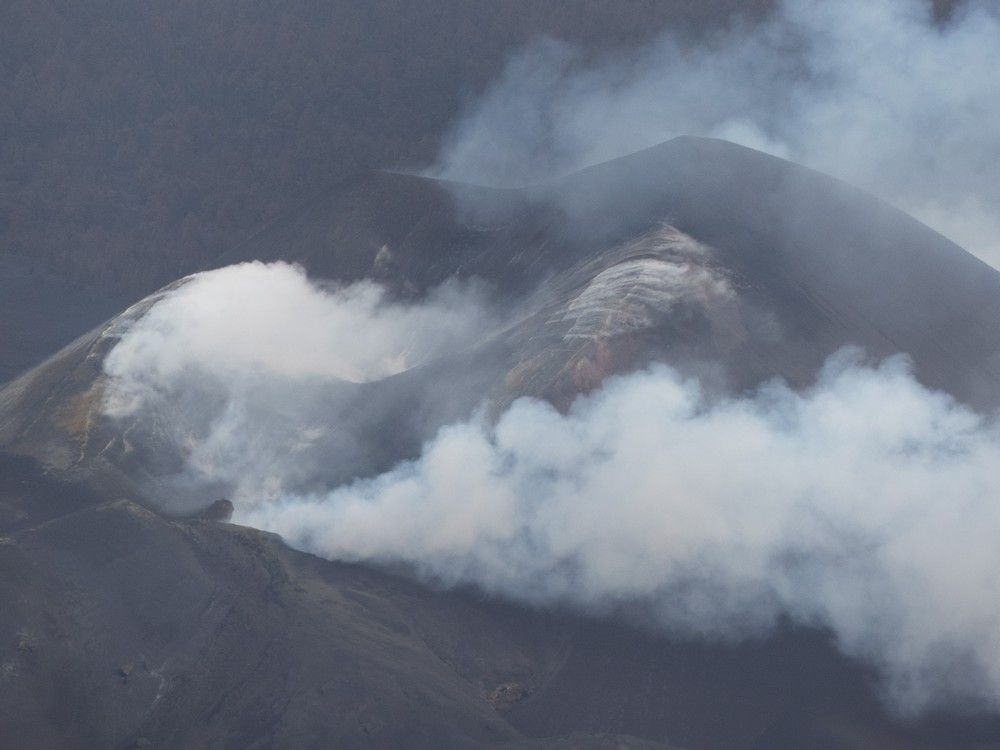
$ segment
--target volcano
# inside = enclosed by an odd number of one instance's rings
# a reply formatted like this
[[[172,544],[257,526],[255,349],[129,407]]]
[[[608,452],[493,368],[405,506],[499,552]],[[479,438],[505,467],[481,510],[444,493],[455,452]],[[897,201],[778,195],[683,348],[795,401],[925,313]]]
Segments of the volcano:
[[[870,670],[840,654],[825,630],[787,625],[763,641],[724,645],[675,640],[627,621],[520,607],[473,590],[443,591],[413,582],[404,572],[325,561],[287,548],[273,535],[218,520],[218,496],[194,490],[182,514],[163,512],[163,494],[180,491],[163,481],[179,458],[150,419],[111,420],[102,408],[108,384],[104,360],[135,323],[183,283],[182,279],[105,322],[0,390],[0,580],[6,605],[0,613],[0,744],[12,747],[312,747],[528,747],[827,748],[1000,747],[1000,720],[940,713],[904,722],[880,705]],[[713,393],[741,394],[775,378],[806,387],[829,356],[848,345],[876,358],[905,352],[919,381],[983,413],[1000,407],[1000,273],[902,212],[833,178],[725,141],[685,137],[548,182],[517,190],[492,189],[382,171],[366,173],[338,185],[218,260],[220,265],[256,260],[300,263],[313,278],[339,282],[376,281],[402,300],[418,300],[448,279],[480,279],[506,315],[477,342],[385,378],[339,386],[359,425],[352,452],[316,445],[328,486],[372,475],[413,456],[436,429],[483,406],[496,411],[527,395],[563,409],[610,378],[660,361],[697,378]],[[420,421],[408,418],[445,379],[451,396]]]

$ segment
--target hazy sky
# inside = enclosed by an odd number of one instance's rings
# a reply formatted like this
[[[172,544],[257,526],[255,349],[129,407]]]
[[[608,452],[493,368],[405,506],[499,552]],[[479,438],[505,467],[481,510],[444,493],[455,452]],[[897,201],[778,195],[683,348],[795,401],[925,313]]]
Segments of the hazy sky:
[[[631,152],[682,134],[718,136],[806,164],[866,188],[911,213],[995,265],[1000,266],[1000,100],[1000,28],[997,4],[967,0],[944,27],[933,23],[929,1],[920,0],[783,0],[776,15],[758,26],[739,22],[693,47],[668,32],[651,44],[587,62],[573,47],[544,38],[513,56],[502,75],[481,98],[471,101],[452,130],[433,173],[449,178],[488,184],[523,184]]]

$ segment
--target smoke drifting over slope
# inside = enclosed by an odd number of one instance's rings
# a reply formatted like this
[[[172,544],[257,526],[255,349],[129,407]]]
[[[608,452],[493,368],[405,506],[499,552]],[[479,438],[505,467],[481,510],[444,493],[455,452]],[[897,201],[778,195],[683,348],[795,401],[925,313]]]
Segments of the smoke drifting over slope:
[[[304,269],[290,264],[253,262],[195,275],[151,309],[132,328],[108,359],[108,373],[125,377],[168,378],[191,366],[208,368],[218,376],[230,377],[260,369],[290,377],[329,377],[358,382],[386,377],[438,355],[448,348],[467,343],[483,332],[488,319],[483,301],[475,288],[454,283],[442,285],[421,303],[409,304],[389,301],[383,288],[370,282],[325,287],[307,279]]]
[[[163,494],[178,512],[203,504],[211,487],[237,496],[259,496],[345,474],[363,459],[364,448],[355,437],[359,426],[344,415],[357,383],[384,378],[476,340],[496,321],[478,286],[447,282],[416,303],[391,302],[382,287],[365,281],[347,286],[321,286],[309,280],[301,268],[283,263],[249,263],[191,276],[125,330],[103,364],[109,379],[104,411],[113,418],[133,422],[128,434],[154,445],[156,454],[183,456],[183,464],[159,469],[171,481]]]
[[[844,356],[831,362],[814,388],[800,396],[777,383],[748,398],[709,405],[692,384],[665,367],[615,380],[562,416],[543,402],[520,400],[493,426],[476,421],[445,428],[418,459],[383,475],[326,493],[240,507],[235,520],[279,533],[292,545],[334,559],[404,562],[426,577],[449,585],[464,583],[534,603],[560,602],[600,610],[638,602],[669,630],[695,636],[738,638],[762,634],[782,618],[830,627],[844,651],[869,660],[885,672],[890,699],[904,711],[951,699],[996,701],[1000,693],[1000,603],[995,586],[1000,530],[1000,434],[943,395],[926,391],[913,380],[902,358],[869,370]]]
[[[958,698],[965,705],[1000,705],[1000,602],[994,580],[1000,561],[1000,434],[993,424],[915,381],[903,357],[866,367],[857,352],[843,352],[829,362],[813,387],[799,394],[776,382],[742,398],[711,399],[666,366],[612,379],[599,391],[578,399],[566,415],[537,400],[519,399],[493,423],[478,415],[441,429],[416,458],[380,475],[335,486],[323,472],[350,442],[352,426],[345,409],[353,394],[339,378],[375,378],[401,369],[400,348],[413,342],[423,352],[458,343],[487,318],[467,291],[439,290],[424,303],[402,306],[385,301],[372,286],[318,289],[293,267],[253,264],[197,276],[166,297],[127,331],[107,360],[109,412],[156,426],[183,457],[182,471],[194,484],[216,481],[232,490],[237,522],[277,532],[292,545],[332,559],[403,563],[425,578],[447,585],[466,584],[534,604],[560,603],[598,612],[637,607],[673,633],[732,640],[762,635],[783,619],[829,627],[843,650],[878,666],[893,704],[906,712]]]
[[[450,136],[432,173],[461,181],[506,185],[527,183],[626,154],[682,134],[716,136],[792,159],[865,187],[921,219],[994,265],[1000,265],[1000,84],[1000,22],[994,5],[978,0],[962,3],[947,23],[935,24],[929,3],[922,0],[783,0],[772,18],[755,26],[735,21],[731,29],[693,47],[668,32],[652,45],[600,60],[585,60],[577,50],[552,40],[542,40],[513,58],[499,81],[467,109]]]

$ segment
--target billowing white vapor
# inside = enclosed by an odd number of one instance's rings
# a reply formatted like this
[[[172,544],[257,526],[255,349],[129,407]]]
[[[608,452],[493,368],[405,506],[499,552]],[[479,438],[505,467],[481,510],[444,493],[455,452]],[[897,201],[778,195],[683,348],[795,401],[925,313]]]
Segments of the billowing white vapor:
[[[850,350],[831,359],[812,387],[797,393],[777,381],[743,397],[709,398],[696,383],[663,366],[608,380],[601,390],[578,399],[565,414],[540,401],[520,399],[496,419],[474,416],[441,429],[415,457],[382,474],[331,486],[321,471],[350,442],[352,387],[337,397],[345,381],[383,377],[443,348],[463,345],[490,320],[470,290],[452,286],[410,306],[390,302],[373,286],[321,289],[292,266],[254,264],[195,276],[132,325],[107,360],[109,414],[154,426],[177,448],[191,476],[232,485],[236,521],[279,533],[292,545],[332,559],[402,563],[427,579],[447,585],[470,584],[514,599],[600,611],[639,610],[672,633],[734,640],[764,634],[783,618],[829,628],[844,652],[872,661],[884,674],[887,694],[902,711],[954,699],[1000,705],[1000,471],[1000,434],[993,423],[917,383],[901,356],[869,368]],[[340,429],[340,442],[322,442]]]
[[[776,11],[760,24],[735,20],[728,30],[691,43],[669,30],[651,44],[593,61],[561,42],[543,39],[512,58],[501,78],[470,104],[450,133],[432,173],[455,180],[516,186],[627,154],[682,134],[716,136],[794,160],[865,187],[931,225],[994,265],[1000,265],[1000,82],[1000,12],[990,0],[964,0],[947,23],[934,22],[930,0],[780,0]]]

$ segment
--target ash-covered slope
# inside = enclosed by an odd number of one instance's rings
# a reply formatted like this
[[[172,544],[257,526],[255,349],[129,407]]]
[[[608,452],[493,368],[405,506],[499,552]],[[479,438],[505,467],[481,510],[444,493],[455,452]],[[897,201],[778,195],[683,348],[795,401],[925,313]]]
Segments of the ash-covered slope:
[[[490,190],[377,171],[346,182],[337,191],[319,197],[225,259],[226,263],[252,259],[297,261],[316,277],[341,281],[376,280],[401,298],[414,299],[451,277],[483,279],[506,314],[503,324],[470,349],[383,381],[360,385],[356,402],[370,405],[366,431],[377,438],[390,428],[399,450],[361,448],[358,456],[380,456],[371,466],[350,466],[348,475],[362,474],[397,460],[446,419],[457,418],[486,397],[501,406],[520,395],[540,396],[563,406],[610,375],[662,360],[722,391],[739,392],[777,375],[798,386],[811,382],[824,359],[844,345],[858,345],[875,358],[902,351],[913,358],[918,379],[974,407],[991,411],[1000,403],[1000,274],[909,216],[841,182],[774,157],[717,140],[680,137],[654,148],[524,191]],[[5,444],[65,467],[86,457],[115,458],[115,439],[99,415],[102,358],[134,316],[147,308],[156,295],[0,391],[0,432]],[[455,383],[447,409],[415,434],[388,427],[414,398],[444,375]]]
[[[748,295],[758,296],[778,314],[789,348],[829,339],[849,339],[882,351],[897,349],[913,356],[924,380],[980,407],[997,407],[1000,378],[1000,273],[909,216],[866,193],[817,172],[724,141],[685,137],[585,171],[557,183],[552,195],[581,225],[597,232],[627,233],[657,217],[670,217],[671,223],[717,250],[724,265],[746,280]]]
[[[155,509],[163,478],[181,458],[146,415],[114,421],[103,413],[105,356],[157,299],[141,302],[0,391],[0,442],[12,481],[0,493],[5,594],[18,605],[3,612],[2,678],[14,687],[0,692],[3,737],[28,737],[38,746],[153,744],[199,746],[399,745],[594,744],[661,742],[687,747],[1000,747],[996,722],[938,718],[904,724],[889,718],[876,700],[867,671],[838,655],[825,633],[791,628],[762,643],[728,647],[675,643],[622,625],[533,612],[473,595],[433,592],[385,573],[324,562],[286,549],[273,537],[227,524],[165,517]],[[529,190],[489,191],[404,175],[373,173],[341,185],[243,247],[230,260],[298,260],[318,277],[342,280],[375,279],[408,300],[453,277],[484,279],[504,318],[469,346],[384,379],[331,386],[330,398],[351,404],[357,449],[345,455],[318,441],[314,482],[332,484],[381,470],[414,453],[441,424],[464,416],[482,402],[499,409],[520,395],[540,396],[562,407],[611,376],[659,360],[701,377],[709,389],[736,393],[778,375],[797,385],[810,382],[826,356],[848,343],[877,356],[903,350],[914,358],[918,378],[981,409],[1000,405],[1000,275],[911,218],[839,182],[772,157],[718,141],[684,138]],[[206,493],[194,501],[205,507],[220,496]]]
[[[396,174],[372,173],[320,198],[238,250],[229,260],[266,259],[299,261],[319,277],[344,279],[377,278],[417,292],[456,274],[487,278],[506,296],[522,295],[543,281],[563,296],[553,304],[582,305],[569,301],[597,278],[597,286],[617,278],[614,296],[624,298],[632,279],[650,280],[639,259],[672,258],[715,270],[737,290],[742,346],[732,377],[742,385],[775,374],[800,382],[809,378],[820,360],[843,343],[857,343],[877,356],[900,350],[914,357],[920,378],[979,408],[995,408],[1000,390],[1000,274],[947,239],[871,195],[807,168],[720,140],[686,137],[523,191],[482,189]],[[663,330],[657,343],[675,347],[678,338]],[[701,246],[699,260],[690,250]]]

